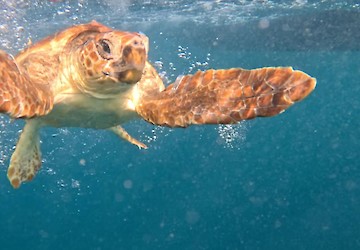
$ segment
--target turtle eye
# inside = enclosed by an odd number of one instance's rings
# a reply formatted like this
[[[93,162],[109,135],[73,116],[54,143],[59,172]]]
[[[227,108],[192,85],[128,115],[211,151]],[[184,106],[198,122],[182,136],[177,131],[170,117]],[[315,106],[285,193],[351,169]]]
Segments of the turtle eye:
[[[105,59],[111,59],[110,55],[111,53],[111,51],[109,43],[107,40],[100,40],[97,47],[99,53],[101,57],[103,57]]]
[[[102,48],[105,52],[110,54],[111,53],[109,45],[105,40],[101,40],[100,43],[102,47]]]

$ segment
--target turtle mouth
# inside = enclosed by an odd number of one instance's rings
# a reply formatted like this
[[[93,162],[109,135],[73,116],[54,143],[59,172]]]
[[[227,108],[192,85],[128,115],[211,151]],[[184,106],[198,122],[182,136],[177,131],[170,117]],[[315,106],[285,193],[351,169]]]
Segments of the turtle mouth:
[[[118,82],[130,84],[132,84],[136,83],[141,79],[142,75],[142,71],[135,69],[129,69],[119,72],[104,72],[103,70],[103,74],[107,77],[111,78],[113,81]]]

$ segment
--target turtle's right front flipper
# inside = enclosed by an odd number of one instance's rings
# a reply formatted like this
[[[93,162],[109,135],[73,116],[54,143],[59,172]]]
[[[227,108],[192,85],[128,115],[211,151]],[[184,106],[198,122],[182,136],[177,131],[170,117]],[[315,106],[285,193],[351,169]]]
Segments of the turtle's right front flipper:
[[[28,118],[45,115],[53,108],[53,96],[48,86],[32,82],[26,73],[19,68],[12,56],[0,50],[0,113],[5,113],[14,118]]]

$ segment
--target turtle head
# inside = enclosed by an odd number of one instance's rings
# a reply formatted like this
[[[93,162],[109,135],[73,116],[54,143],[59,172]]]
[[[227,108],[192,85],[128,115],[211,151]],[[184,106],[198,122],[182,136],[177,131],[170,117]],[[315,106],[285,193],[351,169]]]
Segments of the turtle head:
[[[148,39],[144,34],[118,31],[109,31],[111,32],[99,33],[91,39],[87,40],[82,46],[80,50],[80,65],[83,69],[81,72],[84,80],[82,88],[93,92],[110,92],[116,89],[120,89],[125,85],[133,84],[137,82],[141,79],[147,58],[148,46]]]

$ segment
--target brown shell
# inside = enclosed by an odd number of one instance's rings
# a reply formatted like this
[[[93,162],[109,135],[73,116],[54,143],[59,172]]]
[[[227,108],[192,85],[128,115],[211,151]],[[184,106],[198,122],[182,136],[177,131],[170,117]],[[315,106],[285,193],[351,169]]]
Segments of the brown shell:
[[[88,24],[71,27],[45,39],[25,49],[14,58],[0,50],[0,113],[6,113],[15,118],[29,118],[46,115],[52,110],[55,102],[63,101],[63,105],[47,116],[42,118],[28,121],[10,161],[8,177],[14,187],[19,187],[21,182],[31,180],[35,175],[41,164],[38,129],[45,124],[52,126],[76,126],[109,129],[122,138],[140,147],[147,147],[133,138],[121,128],[116,126],[136,116],[136,112],[148,122],[158,125],[174,127],[186,127],[192,124],[232,124],[243,120],[277,115],[295,103],[303,99],[312,92],[316,84],[316,80],[303,72],[288,67],[266,68],[247,70],[239,68],[220,70],[210,70],[180,77],[176,82],[165,88],[161,79],[154,68],[147,61],[148,41],[146,36],[135,33],[115,31],[94,21]],[[113,36],[112,49],[115,53],[105,52],[111,48],[106,49],[106,35]],[[66,93],[66,98],[56,94]],[[102,76],[105,80],[99,81]],[[108,76],[114,81],[109,81]],[[74,58],[78,59],[75,64]]]
[[[71,52],[72,48],[83,42],[82,36],[87,38],[93,34],[110,31],[111,29],[94,21],[90,23],[71,27],[44,39],[37,43],[25,49],[14,58],[0,50],[0,112],[9,114],[12,118],[27,118],[44,115],[51,111],[54,103],[54,97],[56,89],[53,85],[58,83],[57,79],[58,73],[63,65],[63,58],[67,56]],[[64,63],[71,63],[68,60]]]

